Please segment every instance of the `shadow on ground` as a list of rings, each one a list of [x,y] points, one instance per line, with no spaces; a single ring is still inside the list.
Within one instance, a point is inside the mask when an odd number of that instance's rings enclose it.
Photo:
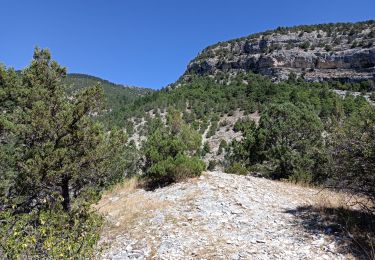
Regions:
[[[299,207],[294,210],[288,210],[284,212],[295,216],[295,221],[309,232],[313,234],[323,233],[330,236],[339,246],[339,253],[350,253],[358,259],[375,259],[375,215],[366,213],[360,211],[341,208],[319,208],[311,206],[306,206],[304,207]]]

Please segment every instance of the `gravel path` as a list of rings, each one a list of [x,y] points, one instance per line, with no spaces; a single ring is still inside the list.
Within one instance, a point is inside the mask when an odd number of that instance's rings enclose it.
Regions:
[[[351,254],[345,254],[345,244],[342,238],[320,231],[311,232],[303,227],[307,224],[295,217],[299,207],[311,204],[317,192],[316,190],[254,177],[231,175],[220,172],[208,172],[199,178],[152,191],[137,190],[131,194],[119,193],[103,199],[100,211],[107,214],[108,226],[104,231],[101,245],[105,248],[101,257],[105,259],[352,259]],[[135,208],[128,206],[128,214],[132,219],[128,221],[121,218],[121,207],[127,207],[129,200],[133,202]],[[137,205],[142,210],[133,215],[131,211],[137,209]]]

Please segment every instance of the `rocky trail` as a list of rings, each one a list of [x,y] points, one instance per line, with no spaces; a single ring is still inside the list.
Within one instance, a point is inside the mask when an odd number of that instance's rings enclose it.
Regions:
[[[97,207],[106,216],[107,224],[100,243],[103,248],[101,258],[108,259],[353,259],[349,249],[347,237],[334,233],[334,229],[319,222],[319,216],[308,209],[316,204],[321,194],[319,190],[248,176],[229,175],[222,172],[206,172],[201,177],[151,191],[134,188],[135,184],[116,189],[104,196]]]

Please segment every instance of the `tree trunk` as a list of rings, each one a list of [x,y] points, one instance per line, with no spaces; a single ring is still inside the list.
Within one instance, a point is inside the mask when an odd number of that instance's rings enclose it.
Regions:
[[[61,190],[61,192],[63,199],[62,205],[64,210],[66,211],[70,211],[70,202],[69,185],[69,178],[66,176],[65,175],[62,179]]]

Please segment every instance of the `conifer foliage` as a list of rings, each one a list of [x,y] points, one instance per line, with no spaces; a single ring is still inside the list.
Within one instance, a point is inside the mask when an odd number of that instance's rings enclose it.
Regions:
[[[204,162],[198,156],[201,143],[201,137],[199,133],[189,127],[182,119],[179,111],[170,108],[166,126],[164,126],[161,120],[157,119],[150,125],[149,132],[150,134],[147,141],[144,146],[145,163],[144,170],[147,178],[152,186],[157,185],[162,185],[177,181],[189,177],[193,177],[198,175],[204,170],[205,166]]]
[[[1,249],[5,255],[19,257],[42,255],[47,257],[70,256],[77,254],[84,255],[98,235],[91,232],[99,227],[99,219],[89,213],[89,206],[97,199],[101,188],[122,177],[123,167],[121,156],[126,141],[123,132],[115,130],[105,132],[103,126],[94,119],[101,112],[103,101],[103,90],[97,85],[68,96],[65,87],[60,81],[66,76],[66,70],[53,60],[48,50],[36,48],[31,64],[18,75],[14,71],[0,68],[0,105],[2,112],[0,120],[1,147],[0,152],[1,190],[0,203],[2,225],[0,231]]]

